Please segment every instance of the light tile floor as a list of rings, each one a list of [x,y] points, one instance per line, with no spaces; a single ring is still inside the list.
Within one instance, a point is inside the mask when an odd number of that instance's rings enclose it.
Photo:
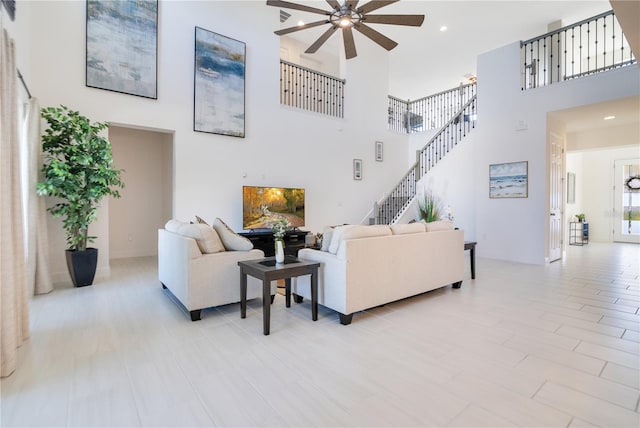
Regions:
[[[284,297],[278,296],[272,310],[271,336],[262,336],[261,301],[251,301],[247,319],[240,319],[238,304],[203,311],[203,320],[192,323],[159,285],[154,257],[112,261],[112,278],[82,289],[61,288],[31,301],[31,338],[20,350],[21,364],[15,373],[1,382],[1,427],[30,426],[419,426],[639,427],[640,383],[640,289],[639,274],[640,246],[631,244],[592,244],[582,247],[569,247],[564,261],[541,267],[478,258],[476,280],[471,280],[468,269],[461,290],[448,287],[354,315],[351,326],[340,325],[336,314],[321,307],[318,321],[312,323],[309,302],[285,308]]]

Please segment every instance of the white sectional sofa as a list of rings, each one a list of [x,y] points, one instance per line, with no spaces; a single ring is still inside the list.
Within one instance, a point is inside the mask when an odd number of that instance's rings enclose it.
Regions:
[[[207,225],[191,225],[184,223],[172,228],[168,222],[164,229],[158,230],[158,275],[163,288],[168,288],[175,297],[188,311],[192,321],[201,320],[201,309],[240,302],[240,272],[237,261],[259,259],[264,257],[263,250],[251,249],[252,245],[235,250],[227,249],[221,244],[235,238],[229,234],[224,241],[217,235],[216,230]],[[247,299],[262,297],[262,282],[252,277],[248,277]],[[272,302],[276,292],[276,284],[274,283],[271,290]],[[211,240],[215,241],[215,245],[211,245]]]
[[[370,226],[354,225],[337,227],[329,239],[325,231],[325,240],[330,239],[331,245],[323,245],[328,251],[305,249],[299,250],[298,257],[303,260],[320,262],[318,286],[318,303],[340,313],[340,322],[345,325],[351,324],[353,313],[419,294],[451,284],[455,289],[461,286],[464,270],[464,231],[444,227],[452,230],[426,231],[425,223],[413,223],[408,225],[386,226]],[[310,298],[310,282],[308,277],[299,277],[292,281],[292,291],[297,302],[301,302],[303,297]]]

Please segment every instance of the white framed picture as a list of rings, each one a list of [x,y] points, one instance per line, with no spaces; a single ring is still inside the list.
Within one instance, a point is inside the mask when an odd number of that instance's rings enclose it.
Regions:
[[[375,160],[381,162],[383,161],[383,142],[379,141],[376,141],[375,144]]]
[[[362,180],[362,160],[360,159],[353,159],[353,179],[356,180]]]

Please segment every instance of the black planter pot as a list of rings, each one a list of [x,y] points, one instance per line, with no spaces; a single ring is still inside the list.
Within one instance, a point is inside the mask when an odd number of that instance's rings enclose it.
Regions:
[[[94,248],[88,248],[84,251],[70,250],[66,250],[66,259],[68,270],[73,282],[74,286],[79,287],[92,285],[96,273],[98,256],[98,249]]]

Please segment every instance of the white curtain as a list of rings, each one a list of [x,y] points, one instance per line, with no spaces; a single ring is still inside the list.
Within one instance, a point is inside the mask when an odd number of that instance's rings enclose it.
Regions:
[[[26,287],[29,295],[50,293],[53,288],[49,265],[46,208],[45,198],[38,196],[35,190],[42,166],[42,151],[40,125],[40,107],[36,98],[31,98],[27,107],[22,135],[23,147],[27,147],[27,162],[23,164],[27,174],[26,181],[26,225],[25,229],[26,241]]]
[[[0,209],[0,377],[8,376],[17,368],[17,349],[28,337],[29,331],[28,300],[25,282],[25,272],[20,170],[18,127],[19,123],[17,108],[17,69],[15,63],[15,47],[6,30],[0,28]]]

